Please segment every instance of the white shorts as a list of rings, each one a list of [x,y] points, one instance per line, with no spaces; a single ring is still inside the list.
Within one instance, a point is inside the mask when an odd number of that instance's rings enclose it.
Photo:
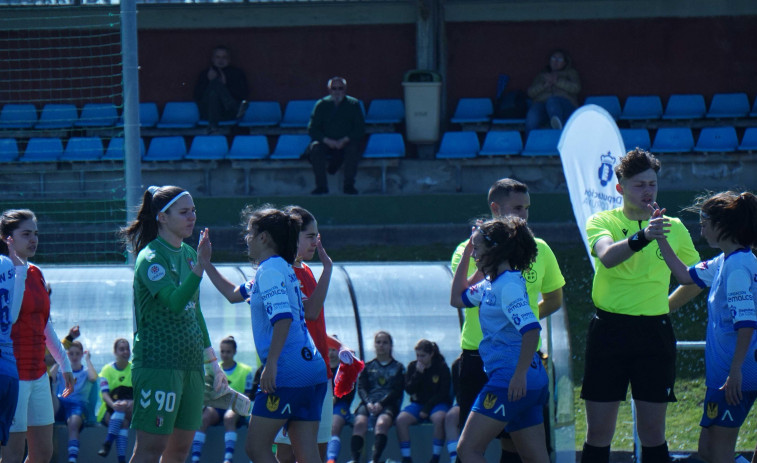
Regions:
[[[333,388],[332,381],[329,379],[322,409],[321,419],[319,425],[317,437],[317,444],[328,443],[331,437],[331,431],[333,416]],[[291,441],[282,428],[277,435],[274,441],[275,443],[280,444],[291,445]]]
[[[41,377],[35,380],[27,381],[23,380],[19,381],[19,385],[18,402],[13,421],[10,428],[10,432],[26,432],[28,426],[42,426],[49,425],[54,423],[54,415],[51,392],[51,388],[47,373],[43,373]]]

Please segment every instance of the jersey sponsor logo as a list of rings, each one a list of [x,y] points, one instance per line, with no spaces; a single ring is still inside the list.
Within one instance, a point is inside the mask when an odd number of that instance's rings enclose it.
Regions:
[[[483,404],[484,408],[488,410],[493,408],[496,403],[498,398],[496,394],[491,393],[487,393],[484,399]]]
[[[706,408],[706,412],[707,416],[709,419],[713,419],[717,418],[718,414],[718,403],[714,402],[708,402]]]
[[[528,269],[522,272],[523,276],[528,283],[533,283],[537,281],[538,277],[538,275],[536,271],[531,268]]]
[[[438,383],[440,378],[439,377],[438,375],[433,375],[432,377],[432,381],[434,384]]]
[[[658,248],[657,247],[656,254],[657,258],[660,260],[664,260],[664,257],[663,257],[660,249]]]
[[[157,281],[163,278],[166,274],[164,267],[157,263],[149,266],[147,272],[148,279],[151,281]]]
[[[267,411],[272,412],[276,411],[279,407],[280,402],[280,398],[277,396],[272,394],[267,397],[266,405]]]
[[[514,315],[512,319],[514,324],[517,326],[519,326],[521,324],[521,320],[519,316],[515,315]]]
[[[290,273],[288,276],[289,280],[290,283],[294,283],[298,281],[298,280],[295,274],[294,273]],[[282,285],[283,287],[283,282]]]
[[[628,229],[623,229],[621,230],[624,236],[627,236],[628,232]]]
[[[142,408],[146,408],[150,406],[151,400],[150,401],[151,394],[151,390],[141,390],[140,393],[141,397],[140,401],[140,405]]]
[[[266,303],[265,306],[266,313],[269,315],[271,315],[273,311],[273,307],[270,303]]]
[[[301,354],[303,358],[307,361],[309,361],[313,359],[313,352],[307,347],[303,347],[301,351]]]

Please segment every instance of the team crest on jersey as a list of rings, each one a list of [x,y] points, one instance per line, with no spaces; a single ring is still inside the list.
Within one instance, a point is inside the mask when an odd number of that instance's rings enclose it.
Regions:
[[[522,274],[525,280],[529,283],[533,283],[537,280],[538,276],[536,271],[531,268],[528,269],[522,272]]]
[[[378,381],[379,385],[384,386],[386,383],[386,378],[382,376],[378,378]]]
[[[280,398],[278,396],[274,395],[269,395],[266,402],[266,407],[269,412],[273,412],[277,410],[279,407],[280,402]]]
[[[484,399],[484,400],[483,404],[484,408],[488,410],[493,408],[496,403],[498,398],[495,394],[489,393],[487,393]]]
[[[432,377],[432,381],[434,384],[438,383],[439,379],[440,379],[438,375],[433,375]]]
[[[301,354],[304,360],[309,361],[313,359],[313,352],[307,347],[303,347],[301,351]]]
[[[156,427],[160,428],[163,426],[164,422],[164,418],[162,415],[158,415],[156,418]]]
[[[660,260],[664,260],[664,257],[663,257],[660,249],[658,248],[657,247],[656,254],[657,258]]]
[[[149,266],[147,272],[148,279],[151,281],[157,281],[163,278],[166,274],[164,267],[157,263]]]
[[[716,419],[718,415],[718,403],[716,402],[708,402],[706,408],[706,413],[708,418],[711,419]]]
[[[347,412],[348,413],[346,409],[340,409],[340,414],[343,416],[347,416]]]

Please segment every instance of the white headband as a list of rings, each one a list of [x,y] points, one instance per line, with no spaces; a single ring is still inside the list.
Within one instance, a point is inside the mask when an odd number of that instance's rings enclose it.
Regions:
[[[183,191],[183,192],[179,194],[169,201],[159,212],[156,216],[156,220],[158,220],[159,213],[164,212],[166,212],[177,200],[186,195],[190,195],[188,191]]]

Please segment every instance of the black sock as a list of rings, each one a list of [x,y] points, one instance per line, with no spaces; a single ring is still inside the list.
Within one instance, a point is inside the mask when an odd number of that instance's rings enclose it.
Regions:
[[[610,446],[602,447],[597,447],[584,443],[583,448],[581,459],[581,463],[609,463],[610,451]]]
[[[666,463],[671,461],[668,449],[667,442],[665,442],[658,446],[652,447],[642,446],[642,461],[645,463]]]
[[[522,460],[517,452],[513,452],[502,450],[501,454],[500,463],[522,463]]]
[[[379,463],[382,454],[387,444],[388,438],[386,434],[376,434],[374,438],[372,461],[375,463]]]
[[[351,438],[351,448],[352,458],[355,462],[359,462],[364,443],[364,437],[357,435],[353,435]]]

